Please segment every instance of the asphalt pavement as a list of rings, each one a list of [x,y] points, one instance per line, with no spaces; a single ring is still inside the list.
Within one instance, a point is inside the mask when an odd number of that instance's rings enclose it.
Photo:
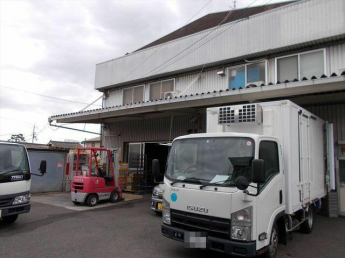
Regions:
[[[179,257],[183,258],[194,257],[227,257],[214,252],[202,250],[186,249],[183,244],[173,241],[162,236],[160,231],[161,217],[150,210],[150,195],[145,195],[144,199],[129,202],[125,202],[112,206],[84,211],[76,211],[33,201],[31,213],[20,216],[15,224],[8,225],[0,221],[0,257],[13,258],[20,258],[61,257],[68,258],[82,257],[89,258],[124,257],[129,258],[140,257],[144,258],[161,257]],[[329,218],[317,216],[314,231],[309,235],[298,233],[293,233],[293,240],[289,241],[287,246],[279,245],[278,257],[294,257],[307,258],[328,257],[341,258],[345,257],[345,218]]]

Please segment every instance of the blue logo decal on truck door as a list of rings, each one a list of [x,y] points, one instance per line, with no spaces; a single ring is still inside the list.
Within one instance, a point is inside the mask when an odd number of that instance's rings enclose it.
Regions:
[[[176,193],[172,193],[171,196],[171,200],[172,202],[176,202],[177,200],[177,194]]]

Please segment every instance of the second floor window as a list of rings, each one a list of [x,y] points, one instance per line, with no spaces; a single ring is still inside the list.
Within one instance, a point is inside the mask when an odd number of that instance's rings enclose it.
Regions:
[[[262,83],[266,84],[266,62],[258,62],[260,63],[255,63],[247,64],[242,66],[231,68],[229,68],[229,88],[231,89],[235,89],[244,88],[249,85],[253,84],[258,86],[262,84]]]
[[[325,69],[325,65],[324,50],[320,50],[302,53],[284,57],[278,58],[276,60],[277,73],[276,75],[277,81],[283,82],[287,80],[292,81],[296,79],[301,81],[304,77],[309,79],[313,76],[319,78],[326,73]]]
[[[150,84],[150,100],[154,100],[163,99],[164,97],[164,93],[167,92],[174,91],[174,85],[175,81],[176,80],[173,79],[169,80],[157,82]]]
[[[128,89],[123,89],[123,105],[127,105],[127,104],[143,102],[144,96],[144,86],[135,86],[137,87],[126,88]]]

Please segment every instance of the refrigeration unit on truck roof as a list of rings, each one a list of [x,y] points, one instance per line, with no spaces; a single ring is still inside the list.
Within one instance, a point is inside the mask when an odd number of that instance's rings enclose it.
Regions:
[[[162,232],[164,236],[184,242],[189,246],[206,248],[233,255],[253,256],[265,253],[270,257],[276,257],[277,242],[287,243],[287,234],[298,229],[309,234],[313,229],[314,208],[320,208],[320,201],[334,185],[334,169],[330,152],[333,143],[329,141],[332,131],[330,124],[288,100],[207,108],[207,133],[182,136],[175,139],[170,150],[164,181],[165,189],[163,196],[163,217]],[[154,173],[159,164],[159,160],[153,160]]]

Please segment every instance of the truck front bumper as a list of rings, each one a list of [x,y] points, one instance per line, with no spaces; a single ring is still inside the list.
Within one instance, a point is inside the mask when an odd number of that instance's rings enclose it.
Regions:
[[[233,255],[241,257],[253,257],[257,255],[256,246],[256,242],[237,242],[229,240],[207,236],[206,243],[206,249],[217,251],[226,254]],[[162,224],[162,232],[163,236],[170,238],[177,241],[184,242],[184,236],[187,231],[177,228]]]
[[[31,205],[30,203],[25,203],[27,204],[18,205],[3,207],[0,208],[0,217],[4,217],[14,215],[25,213],[27,213],[30,211]]]

